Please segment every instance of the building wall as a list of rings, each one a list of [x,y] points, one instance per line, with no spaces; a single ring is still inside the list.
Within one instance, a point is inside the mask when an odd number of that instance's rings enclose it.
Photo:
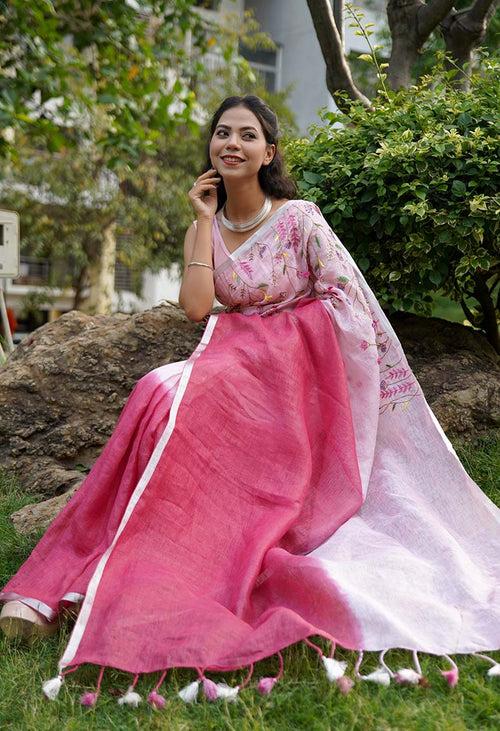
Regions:
[[[331,101],[326,88],[324,64],[320,48],[314,30],[307,5],[306,0],[246,0],[245,7],[254,10],[256,18],[262,27],[282,49],[281,89],[293,84],[288,100],[289,105],[295,116],[301,134],[305,134],[310,124],[318,120],[317,109],[324,106],[331,107]]]
[[[335,110],[336,106],[326,86],[326,68],[307,4],[305,0],[245,0],[245,9],[252,9],[261,26],[282,49],[281,89],[293,83],[293,88],[288,99],[289,105],[296,117],[300,134],[306,135],[310,125],[321,121],[317,113],[319,109],[325,107],[329,110]],[[344,46],[347,52],[353,48],[361,53],[369,51],[369,47],[364,38],[355,35],[355,30],[349,27],[346,11],[344,23]],[[385,16],[379,11],[365,11],[364,23],[374,22],[375,26],[380,25]]]

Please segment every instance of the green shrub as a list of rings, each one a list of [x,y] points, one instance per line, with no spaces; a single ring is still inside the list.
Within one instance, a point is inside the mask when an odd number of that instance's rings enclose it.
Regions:
[[[500,270],[498,255],[498,216],[500,205],[498,190],[500,160],[498,98],[500,62],[485,58],[480,74],[474,75],[469,92],[458,91],[450,85],[450,74],[438,68],[432,75],[424,77],[417,86],[379,96],[370,110],[357,103],[352,104],[348,114],[321,112],[324,125],[313,125],[310,139],[291,140],[285,148],[290,171],[295,176],[302,196],[316,203],[366,275],[381,302],[389,311],[414,308],[417,313],[432,314],[432,293],[440,292],[460,302],[472,324],[483,329],[494,346],[499,349],[494,297],[498,297]]]

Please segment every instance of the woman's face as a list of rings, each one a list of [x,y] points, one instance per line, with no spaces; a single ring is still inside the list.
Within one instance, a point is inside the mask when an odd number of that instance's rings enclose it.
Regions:
[[[219,119],[210,143],[210,157],[212,165],[223,178],[231,178],[238,179],[256,176],[262,165],[269,164],[274,157],[275,145],[267,143],[258,118],[250,110],[243,106],[238,106],[226,110]],[[238,159],[233,161],[230,157]]]

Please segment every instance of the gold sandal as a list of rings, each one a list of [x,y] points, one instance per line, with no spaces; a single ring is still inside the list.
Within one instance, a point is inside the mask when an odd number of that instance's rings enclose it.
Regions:
[[[59,622],[58,618],[50,622],[44,618],[41,614],[18,600],[5,603],[0,614],[0,628],[8,638],[12,639],[19,638],[28,640],[32,640],[38,637],[46,637],[54,635],[57,631],[59,627]]]

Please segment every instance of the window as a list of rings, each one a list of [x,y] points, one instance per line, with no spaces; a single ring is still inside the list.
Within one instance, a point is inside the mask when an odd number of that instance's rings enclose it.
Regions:
[[[241,43],[238,52],[249,62],[252,69],[260,75],[267,90],[271,92],[276,92],[280,90],[281,86],[281,64],[282,48],[278,45],[275,50],[261,49],[256,50],[247,48]]]
[[[118,259],[115,260],[115,272],[114,285],[116,291],[127,291],[134,292],[132,270]]]

